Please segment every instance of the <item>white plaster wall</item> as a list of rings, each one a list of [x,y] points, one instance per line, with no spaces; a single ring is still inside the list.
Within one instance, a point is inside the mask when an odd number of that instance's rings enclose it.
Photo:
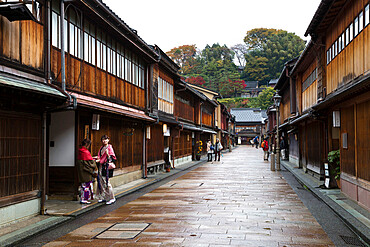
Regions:
[[[27,217],[39,214],[40,210],[40,207],[41,199],[36,199],[28,201],[0,208],[0,226],[6,225],[22,219]]]
[[[175,159],[175,167],[180,166],[183,164],[187,163],[192,161],[192,156],[190,155],[191,156],[186,156],[181,158]]]
[[[73,167],[75,163],[75,151],[76,147],[75,140],[75,111],[67,111],[63,112],[51,113],[50,135],[49,146],[49,151],[50,159],[49,166],[54,167]],[[50,147],[50,142],[54,141],[54,147]]]
[[[299,159],[297,157],[289,155],[289,162],[290,162],[296,165],[297,166],[299,166]]]

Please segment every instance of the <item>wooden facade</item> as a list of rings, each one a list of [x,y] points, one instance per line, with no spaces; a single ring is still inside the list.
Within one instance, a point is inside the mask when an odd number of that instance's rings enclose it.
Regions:
[[[52,199],[54,195],[68,199],[78,199],[78,181],[76,167],[76,162],[79,145],[83,139],[88,138],[92,140],[90,151],[93,156],[97,155],[101,146],[101,138],[104,134],[109,136],[117,157],[116,167],[112,181],[112,185],[146,176],[146,169],[148,165],[166,160],[164,148],[169,146],[172,164],[177,159],[186,162],[194,156],[196,140],[210,139],[215,131],[215,108],[217,104],[214,99],[209,99],[181,81],[178,72],[179,67],[157,47],[148,45],[101,1],[95,0],[64,2],[64,10],[60,0],[54,0],[47,2],[41,0],[32,2],[32,6],[40,6],[34,9],[34,20],[11,21],[0,15],[0,50],[1,78],[5,74],[13,74],[8,78],[11,86],[0,83],[0,126],[0,164],[2,168],[0,174],[0,208],[31,200],[44,201],[47,195]],[[24,82],[31,87],[26,90],[20,85]],[[222,129],[227,129],[227,121],[223,120]],[[61,22],[61,13],[65,13],[65,20]],[[64,25],[64,38],[60,31]],[[165,125],[169,129],[168,133],[164,133]],[[62,73],[65,68],[65,81]],[[68,155],[68,160],[62,157]]]
[[[150,126],[150,139],[147,140],[148,145],[149,149],[147,153],[147,162],[153,162],[161,160],[164,160],[164,154],[163,149],[160,148],[164,146],[163,129],[162,125],[158,124],[156,125]],[[158,148],[153,148],[157,146]]]
[[[332,22],[325,32],[325,43],[326,49],[331,55],[331,59],[327,61],[327,93],[329,94],[339,87],[350,82],[357,77],[370,70],[370,59],[368,55],[370,52],[370,32],[368,26],[368,10],[366,13],[366,7],[369,2],[365,0],[353,0],[341,9],[339,16],[341,17]],[[349,33],[352,29],[353,34],[347,36],[347,30]]]
[[[46,176],[45,169],[47,156],[45,139],[47,134],[46,129],[47,116],[46,111],[62,105],[66,100],[66,96],[46,82],[45,73],[45,38],[46,28],[44,8],[35,8],[28,20],[18,20],[15,12],[12,18],[16,19],[11,22],[4,16],[0,16],[0,75],[1,79],[0,86],[0,165],[1,169],[0,176],[0,207],[2,211],[0,218],[0,224],[6,224],[13,220],[18,220],[40,212],[40,195],[46,190],[43,178]],[[27,210],[14,210],[15,207],[27,207]]]
[[[41,187],[41,179],[42,141],[41,131],[42,123],[42,118],[40,114],[33,114],[0,112],[0,146],[1,150],[0,157],[1,166],[0,181],[0,208],[16,202],[16,198],[28,197],[33,196],[34,199]],[[10,201],[4,199],[14,197],[14,200]]]
[[[283,97],[281,105],[280,119],[286,122],[285,127],[289,132],[289,142],[298,145],[290,149],[290,158],[297,160],[299,166],[323,178],[323,164],[327,162],[328,152],[340,149],[340,182],[342,192],[366,208],[370,208],[369,194],[370,179],[369,170],[370,151],[366,142],[370,137],[369,129],[370,123],[370,95],[369,90],[370,81],[369,77],[370,67],[370,41],[369,25],[370,17],[370,4],[368,0],[340,1],[334,0],[329,7],[322,11],[317,11],[305,34],[311,35],[312,39],[298,59],[292,70],[288,73],[290,86],[290,91],[279,92]],[[297,115],[289,115],[287,111],[290,100],[290,110],[295,106],[297,110]],[[277,88],[282,89],[282,85],[278,81]],[[322,10],[324,0],[318,7]]]
[[[191,103],[193,102],[188,98],[182,99],[181,98],[177,99],[175,97],[175,116],[177,116],[182,119],[187,120],[194,123],[195,121],[195,114],[194,107]]]
[[[192,155],[192,135],[191,131],[188,131],[185,130],[181,131],[179,136],[175,138],[174,139],[174,156],[175,158],[179,158]]]
[[[42,72],[44,67],[44,26],[42,22],[39,23],[34,21],[21,21],[11,22],[3,16],[0,16],[0,53],[1,59],[19,66],[25,66],[24,69],[28,67],[35,69]]]

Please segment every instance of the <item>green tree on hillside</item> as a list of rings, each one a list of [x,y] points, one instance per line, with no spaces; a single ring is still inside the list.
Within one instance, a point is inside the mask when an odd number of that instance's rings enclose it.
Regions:
[[[243,76],[242,78],[248,81],[259,81],[265,84],[271,79],[278,78],[284,65],[284,63],[298,56],[303,50],[305,46],[305,42],[298,36],[283,30],[260,28],[248,31],[244,39],[248,51],[245,55],[246,63]]]
[[[253,108],[260,108],[266,110],[273,104],[273,98],[275,91],[272,87],[265,87],[265,89],[255,98],[250,98],[248,103],[248,107]]]

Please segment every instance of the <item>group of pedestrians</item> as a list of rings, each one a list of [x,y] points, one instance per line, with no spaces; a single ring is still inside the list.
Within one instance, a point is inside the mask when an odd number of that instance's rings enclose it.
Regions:
[[[213,145],[212,143],[209,139],[207,142],[207,150],[208,162],[211,162],[213,154],[215,154],[215,158],[214,161],[220,161],[221,151],[223,148],[222,144],[221,143],[217,137],[215,145],[214,143]]]
[[[260,145],[264,152],[264,161],[268,161],[269,155],[269,147],[268,138],[263,138],[263,140]],[[283,137],[280,137],[280,143],[279,143],[282,156],[282,159],[287,159],[288,154],[287,156],[288,145],[286,145],[286,143]],[[251,141],[252,147],[255,146],[257,150],[259,146],[259,136],[255,136]]]
[[[110,184],[109,180],[113,175],[113,170],[115,167],[114,163],[117,159],[115,155],[114,150],[111,144],[109,144],[109,138],[106,134],[101,137],[102,146],[100,148],[97,156],[93,157],[88,149],[91,145],[91,140],[87,139],[84,139],[81,144],[78,155],[78,176],[81,188],[80,199],[80,204],[91,204],[90,200],[94,200],[93,187],[95,179],[97,180],[96,198],[98,199],[98,202],[104,202],[109,205],[116,201],[113,191],[112,185]]]

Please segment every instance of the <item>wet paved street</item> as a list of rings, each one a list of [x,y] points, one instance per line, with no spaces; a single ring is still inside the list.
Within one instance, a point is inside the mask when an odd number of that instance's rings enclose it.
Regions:
[[[263,155],[262,150],[249,147],[240,147],[224,155],[221,162],[207,163],[179,178],[174,180],[110,213],[48,244],[47,246],[231,246],[334,246],[324,231],[291,188],[278,172],[271,172],[269,163],[263,161]]]

